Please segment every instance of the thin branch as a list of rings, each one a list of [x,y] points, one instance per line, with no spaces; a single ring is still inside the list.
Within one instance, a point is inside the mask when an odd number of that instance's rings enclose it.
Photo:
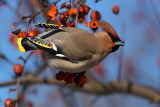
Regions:
[[[28,83],[37,83],[48,84],[52,84],[64,87],[69,88],[73,90],[82,92],[90,94],[104,95],[108,95],[116,93],[123,93],[135,95],[140,97],[145,98],[149,100],[154,103],[160,103],[160,94],[154,90],[150,88],[143,86],[132,83],[125,81],[113,81],[109,83],[106,84],[101,84],[93,82],[89,84],[86,84],[84,88],[79,88],[74,85],[68,85],[66,86],[65,82],[56,80],[57,79],[43,79],[32,77],[34,78],[29,77],[31,78],[25,78],[21,79],[21,83],[25,84]],[[11,81],[0,83],[0,87],[16,84],[16,80],[12,80],[14,81]],[[106,87],[104,89],[102,86],[103,85]]]
[[[42,14],[46,22],[47,23],[51,23],[58,24],[58,21],[56,20],[52,21],[51,18],[52,17],[47,16],[47,12],[51,9],[50,8],[45,6],[49,5],[48,4],[48,0],[37,0],[38,4],[39,4],[39,8],[42,8],[46,7],[44,10],[43,9]]]
[[[13,62],[3,54],[1,52],[0,54],[0,59],[2,59],[8,62],[9,64],[14,65],[14,62]]]
[[[159,14],[156,8],[156,7],[153,2],[155,1],[149,0],[150,4],[152,7],[154,13],[157,20],[158,24],[160,24],[160,20],[158,19],[160,19]]]
[[[16,9],[11,6],[8,2],[4,1],[6,6],[11,10],[16,13],[16,14],[18,17],[22,17],[22,15],[18,12],[19,8],[20,5],[19,5],[21,1],[20,0],[18,4],[18,8],[16,8]],[[24,21],[22,22],[26,23],[26,21]]]
[[[119,63],[118,76],[118,78],[119,82],[121,79],[122,69],[123,61],[122,63],[123,55],[123,49],[121,49],[119,55]]]
[[[32,75],[33,76],[37,77],[35,76],[37,76],[48,67],[48,65],[46,61],[42,66],[37,69]]]
[[[75,27],[77,28],[78,15],[78,0],[76,0],[76,23]]]
[[[24,61],[23,65],[23,69],[25,65],[28,60],[34,52],[33,51],[31,52],[30,53]]]
[[[119,64],[118,75],[118,79],[120,82],[121,78],[122,71],[123,61],[123,52],[125,51],[122,49],[124,48],[120,49],[119,58]],[[122,21],[122,32],[121,36],[124,40],[125,27],[125,21]]]
[[[19,90],[20,80],[20,76],[18,76],[17,79],[16,92],[17,92],[16,97],[16,107],[18,107],[19,97]]]
[[[25,19],[30,18],[28,22],[28,24],[31,24],[32,20],[34,22],[36,16],[42,12],[44,10],[46,10],[44,9],[50,6],[55,4],[61,0],[58,0],[48,5],[46,5],[46,6],[42,8],[38,11],[31,15],[26,16],[22,16],[20,20],[13,26],[15,26],[21,21]]]
[[[16,107],[18,107],[19,97],[19,91],[20,81],[21,77],[19,76],[18,75],[17,79],[16,92],[17,92],[16,97]],[[22,61],[24,61],[23,66],[23,71],[25,66],[26,64],[26,63],[33,53],[33,51],[31,52],[30,53],[27,57],[27,58]]]
[[[6,56],[4,60],[8,62],[9,64],[14,65],[14,62],[9,59],[8,59]]]
[[[82,3],[78,1],[78,5],[79,4],[92,10],[94,10],[92,8],[86,5],[85,5]]]

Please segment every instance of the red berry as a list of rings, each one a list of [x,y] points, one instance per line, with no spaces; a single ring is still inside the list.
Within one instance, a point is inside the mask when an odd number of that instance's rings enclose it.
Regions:
[[[11,34],[9,38],[14,47],[17,47],[17,43],[16,36],[12,34],[12,36]]]
[[[67,84],[73,84],[76,76],[74,73],[68,73],[66,72],[64,76],[64,80],[66,83]]]
[[[16,26],[12,25],[12,29],[16,28],[14,27]]]
[[[65,8],[66,7],[66,3],[64,3],[66,2],[62,3],[60,9]]]
[[[85,16],[81,16],[83,17],[79,16],[78,19],[79,24],[80,23],[84,23],[85,19]]]
[[[61,27],[63,24],[60,22],[58,22],[58,27]]]
[[[30,31],[28,36],[34,37],[38,36],[37,35],[36,31],[32,30]]]
[[[69,15],[71,16],[75,16],[76,14],[76,9],[72,8],[69,10]]]
[[[75,84],[81,88],[83,88],[84,84],[87,82],[86,77],[85,75],[80,75],[77,79],[76,77],[77,81],[76,79]]]
[[[68,22],[67,25],[69,27],[75,27],[75,23],[73,22]]]
[[[62,25],[66,25],[66,22],[68,18],[69,13],[66,11],[62,13],[60,13],[59,17],[59,21],[60,21]]]
[[[88,5],[83,5],[85,6],[81,6],[80,5],[79,12],[85,14],[83,15],[87,15],[89,12],[90,8],[88,7],[86,6]]]
[[[18,36],[20,38],[26,38],[28,35],[29,34],[25,31],[23,31],[19,33]]]
[[[22,65],[18,64],[17,64],[15,65],[14,66],[14,71],[17,75],[21,76],[23,72],[23,69]]]
[[[6,99],[4,103],[5,105],[5,107],[11,107],[11,104],[14,103],[12,99],[11,98],[7,98],[9,99]]]
[[[59,80],[64,80],[64,77],[65,73],[61,71],[60,71],[56,74],[56,78]]]
[[[33,107],[33,106],[32,102],[28,102],[27,105],[27,107]]]
[[[84,26],[88,27],[88,23],[86,22],[84,22]]]
[[[72,8],[70,4],[68,4],[67,6],[66,4],[66,9],[69,10]]]
[[[58,8],[56,6],[52,6],[50,10],[48,11],[47,15],[53,18],[51,19],[54,20],[55,20],[58,13]]]
[[[117,5],[113,6],[112,11],[114,14],[118,14],[119,12],[119,7],[120,6]]]
[[[101,19],[101,15],[100,12],[96,11],[92,11],[91,16],[90,15],[91,19],[100,20]]]
[[[97,20],[93,19],[89,22],[89,24],[90,28],[95,32],[99,27]]]

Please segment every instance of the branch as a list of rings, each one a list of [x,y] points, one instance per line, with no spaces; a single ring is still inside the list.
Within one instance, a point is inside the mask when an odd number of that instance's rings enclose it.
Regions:
[[[121,50],[120,48],[119,59],[119,63],[118,76],[118,80],[121,80],[122,69],[123,65],[123,60],[124,48],[122,48]],[[125,28],[125,21],[123,21],[122,24],[122,32],[121,36],[123,39],[124,41]]]
[[[31,24],[32,20],[34,24],[35,20],[35,17],[43,11],[48,7],[52,5],[54,5],[61,0],[58,0],[48,5],[44,5],[46,6],[43,5],[43,7],[44,8],[42,8],[38,11],[31,15],[26,16],[22,16],[20,20],[18,21],[17,22],[14,26],[15,26],[21,21],[25,19],[30,18],[28,24]],[[43,4],[44,2],[46,0],[43,0]],[[42,3],[42,2],[41,1],[41,3]]]
[[[21,76],[18,76],[17,79],[16,92],[17,90],[16,99],[16,107],[18,107],[19,99],[19,89]],[[31,56],[33,53],[33,51],[31,52],[30,53],[27,57],[26,59],[23,59],[24,63],[23,64],[23,71],[24,69],[24,68],[28,60]]]
[[[76,0],[76,23],[75,27],[77,28],[78,14],[79,16],[78,11],[78,0]]]
[[[155,15],[156,19],[159,25],[160,23],[159,17],[160,19],[159,14],[156,8],[156,7],[153,2],[154,1],[149,1],[151,6],[152,6],[153,11]]]
[[[16,92],[17,90],[16,97],[16,107],[18,107],[19,97],[19,90],[20,80],[20,76],[18,76],[17,79]]]
[[[80,3],[83,1],[79,2],[78,0],[78,4],[79,4],[92,10],[94,10],[92,8],[88,6],[83,4],[84,3]]]
[[[30,78],[25,78],[21,79],[21,84],[35,83],[48,84],[56,85],[69,88],[73,90],[82,92],[90,94],[105,95],[107,95],[117,93],[123,93],[135,95],[140,97],[145,98],[149,100],[154,103],[160,103],[160,94],[152,89],[144,86],[139,85],[125,81],[113,81],[109,83],[105,84],[102,84],[94,82],[87,82],[86,86],[83,87],[85,88],[79,88],[74,85],[68,85],[66,86],[65,82],[56,80],[57,79],[44,79],[32,77],[28,77]],[[5,83],[0,83],[0,87],[2,87],[10,85],[16,84],[16,80],[12,80],[14,81],[3,82]]]

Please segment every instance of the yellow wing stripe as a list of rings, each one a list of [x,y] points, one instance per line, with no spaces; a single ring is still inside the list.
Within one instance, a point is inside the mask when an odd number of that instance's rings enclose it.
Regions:
[[[44,44],[40,42],[35,42],[37,41],[33,40],[35,38],[31,38],[29,37],[27,38],[35,44],[42,47],[47,48],[52,48],[52,47]]]
[[[21,42],[23,38],[19,38],[18,37],[17,42],[20,52],[26,52],[25,48],[22,46]]]
[[[57,26],[58,28],[58,25],[54,24],[47,24],[45,25]]]
[[[49,28],[58,29],[58,25],[54,24],[49,24],[43,23],[39,23],[35,25],[38,27],[43,28]]]
[[[51,48],[51,47],[40,43],[36,42],[37,45],[47,48]]]

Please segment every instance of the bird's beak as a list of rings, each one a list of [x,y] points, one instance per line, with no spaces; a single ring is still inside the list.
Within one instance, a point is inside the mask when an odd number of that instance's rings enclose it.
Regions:
[[[125,42],[121,40],[121,41],[114,42],[116,43],[116,45],[123,46],[124,46]]]

